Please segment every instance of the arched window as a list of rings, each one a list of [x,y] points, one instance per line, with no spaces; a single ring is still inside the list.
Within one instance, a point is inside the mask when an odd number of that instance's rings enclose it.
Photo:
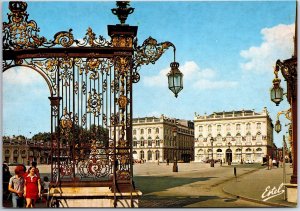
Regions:
[[[156,138],[156,146],[160,146],[160,142],[159,138]]]
[[[144,158],[144,151],[140,151],[140,159],[143,160]]]
[[[137,140],[135,136],[133,139],[133,147],[136,147],[137,145]]]
[[[150,150],[147,152],[148,156],[148,160],[152,160],[152,152]]]
[[[133,135],[136,135],[136,129],[133,130]]]
[[[231,130],[231,125],[229,124],[226,125],[226,130],[229,131]]]
[[[151,129],[148,129],[148,134],[151,134]]]
[[[217,159],[222,159],[222,149],[217,149]]]
[[[160,154],[159,150],[156,150],[155,153],[155,160],[159,160],[160,156]]]
[[[144,129],[141,129],[141,134],[144,134]]]
[[[144,147],[145,142],[144,144],[144,138],[142,136],[140,142],[141,142],[140,146],[143,147]]]
[[[152,141],[151,137],[148,137],[148,147],[152,147]]]
[[[251,130],[251,125],[252,124],[248,123],[246,125],[246,130]]]
[[[212,130],[212,126],[210,125],[208,125],[208,132],[211,132]]]
[[[262,140],[262,136],[260,132],[258,132],[256,136],[256,140],[257,144],[261,144]]]
[[[226,141],[229,142],[233,141],[232,140],[232,137],[230,133],[227,133],[226,137]]]
[[[241,129],[241,125],[240,124],[236,124],[236,131],[240,131]]]
[[[159,128],[156,128],[156,134],[159,134]]]
[[[220,132],[221,130],[221,125],[217,125],[217,131]]]
[[[203,132],[203,126],[199,126],[199,132]]]
[[[216,139],[217,141],[217,143],[221,143],[222,141],[222,136],[219,134],[218,134]]]
[[[237,145],[241,145],[242,143],[242,138],[240,133],[237,134],[235,140],[236,138],[236,143]]]
[[[251,144],[252,139],[251,134],[249,131],[246,135],[246,144],[249,144],[247,145]]]

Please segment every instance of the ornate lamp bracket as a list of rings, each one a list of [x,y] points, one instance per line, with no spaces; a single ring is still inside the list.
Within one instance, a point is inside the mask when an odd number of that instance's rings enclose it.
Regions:
[[[174,61],[175,63],[175,58],[176,48],[174,44],[168,41],[160,43],[158,43],[156,39],[155,39],[150,36],[150,37],[145,40],[141,46],[137,46],[137,40],[135,40],[135,44],[134,46],[135,52],[134,56],[133,77],[134,78],[133,82],[136,83],[139,81],[140,77],[138,72],[140,68],[142,65],[155,64],[155,63],[169,47],[173,47],[174,57]]]
[[[278,73],[280,70],[284,78],[287,82],[287,86],[288,100],[289,102],[291,98],[296,99],[297,97],[297,60],[294,58],[290,58],[292,59],[285,60],[282,62],[279,60],[276,61],[276,67],[274,72],[275,76],[276,76],[278,77]]]

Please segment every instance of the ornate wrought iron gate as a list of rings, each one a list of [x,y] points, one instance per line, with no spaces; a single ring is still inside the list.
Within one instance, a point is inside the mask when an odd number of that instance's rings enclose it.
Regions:
[[[27,3],[23,2],[9,2],[9,8],[11,12],[8,16],[9,21],[3,23],[3,71],[15,66],[27,66],[41,74],[46,81],[50,90],[51,118],[51,152],[52,156],[51,165],[51,185],[56,186],[109,186],[114,191],[133,191],[132,158],[132,84],[139,81],[138,68],[144,64],[155,63],[168,47],[173,47],[175,52],[175,46],[169,42],[159,43],[150,36],[141,46],[137,46],[137,26],[124,25],[127,15],[133,12],[133,8],[127,8],[129,2],[117,2],[118,8],[111,10],[119,17],[121,24],[108,26],[108,31],[111,41],[107,41],[103,36],[96,37],[92,29],[88,29],[82,42],[73,38],[72,30],[55,33],[53,40],[48,40],[44,37],[38,35],[39,29],[35,21],[28,21],[28,15],[26,11]]]

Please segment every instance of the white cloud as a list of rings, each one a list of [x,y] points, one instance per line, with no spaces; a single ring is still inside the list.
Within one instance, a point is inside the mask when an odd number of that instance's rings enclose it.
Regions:
[[[281,24],[270,28],[265,28],[261,30],[262,37],[263,41],[260,46],[253,46],[246,50],[242,50],[240,53],[241,56],[246,59],[246,62],[241,64],[241,68],[245,71],[252,71],[258,73],[263,73],[268,72],[273,69],[273,65],[274,66],[277,59],[283,60],[291,57],[293,53],[293,38],[295,30],[295,24],[287,25]]]
[[[42,83],[44,79],[43,78],[42,76],[35,72],[35,70],[29,68],[23,67],[14,67],[14,68],[6,70],[3,75],[3,83],[9,85],[26,85],[33,84]]]
[[[208,68],[202,69],[198,66],[196,62],[192,61],[188,61],[183,64],[183,65],[179,67],[180,71],[183,73],[184,87],[190,87],[199,89],[203,90],[208,89],[217,89],[228,88],[233,87],[237,85],[237,82],[233,81],[227,81],[223,80],[219,81],[217,78],[217,73],[213,70]],[[169,68],[165,68],[160,71],[158,75],[144,77],[143,83],[147,86],[153,87],[155,86],[166,87],[167,85],[167,74],[170,70]]]

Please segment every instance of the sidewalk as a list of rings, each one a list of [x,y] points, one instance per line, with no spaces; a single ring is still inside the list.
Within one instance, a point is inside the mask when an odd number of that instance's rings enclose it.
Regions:
[[[283,168],[277,168],[276,167],[268,171],[267,168],[260,169],[252,173],[244,175],[239,178],[239,169],[237,169],[237,179],[231,180],[230,182],[226,183],[223,189],[224,192],[238,197],[247,200],[264,204],[267,204],[276,207],[297,207],[297,204],[288,202],[284,200],[284,192],[283,194],[284,186],[280,187],[283,182]],[[290,178],[292,174],[292,169],[288,164],[286,167],[286,182],[289,182]],[[277,191],[278,195],[268,199],[267,195],[272,196],[270,193],[274,187],[274,194],[275,196]]]

